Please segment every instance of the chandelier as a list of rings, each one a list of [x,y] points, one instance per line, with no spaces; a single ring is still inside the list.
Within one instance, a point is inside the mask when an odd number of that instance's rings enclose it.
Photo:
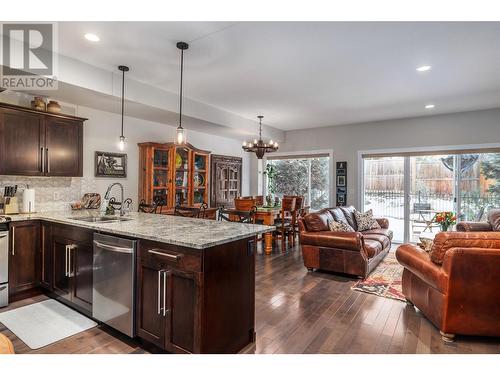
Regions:
[[[274,152],[278,150],[278,143],[271,140],[269,143],[265,143],[262,139],[262,120],[264,116],[260,115],[256,117],[260,118],[259,119],[259,140],[255,139],[252,143],[252,141],[246,142],[245,140],[242,145],[243,150],[247,152],[254,152],[258,159],[262,159],[265,153],[269,153]]]

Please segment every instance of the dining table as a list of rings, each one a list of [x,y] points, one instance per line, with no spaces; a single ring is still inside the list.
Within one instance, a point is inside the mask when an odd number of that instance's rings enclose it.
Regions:
[[[255,215],[255,220],[259,222],[260,220],[264,225],[273,226],[276,218],[278,218],[281,213],[281,207],[272,207],[258,206]],[[264,250],[266,254],[270,254],[272,252],[273,238],[273,232],[268,232],[264,234]]]
[[[257,208],[254,217],[255,217],[255,221],[260,223],[264,225],[273,226],[276,218],[278,218],[281,213],[281,207],[275,207],[257,206]],[[264,234],[264,250],[266,254],[271,254],[272,250],[273,242],[273,232],[268,232]]]

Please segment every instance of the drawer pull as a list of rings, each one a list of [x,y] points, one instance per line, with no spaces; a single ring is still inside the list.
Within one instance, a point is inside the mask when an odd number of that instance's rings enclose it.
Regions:
[[[152,249],[147,251],[149,252],[149,253],[162,256],[178,261],[182,258],[183,255],[181,254],[172,254],[166,253]]]

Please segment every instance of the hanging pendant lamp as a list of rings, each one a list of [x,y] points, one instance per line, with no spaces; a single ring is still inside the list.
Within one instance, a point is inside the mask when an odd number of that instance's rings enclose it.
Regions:
[[[118,146],[121,152],[125,149],[124,125],[124,99],[125,77],[125,72],[129,71],[129,67],[121,65],[117,67],[122,73],[122,86],[121,107],[121,134],[119,138],[119,142]]]
[[[278,143],[271,140],[269,143],[265,143],[262,139],[262,120],[265,116],[260,115],[256,117],[260,118],[259,119],[259,140],[249,141],[244,141],[242,145],[243,150],[247,152],[251,152],[255,153],[258,159],[262,159],[265,153],[269,153],[274,152],[278,150]]]
[[[179,145],[182,145],[186,143],[186,135],[185,130],[182,126],[182,113],[183,91],[183,73],[184,55],[184,51],[188,49],[189,45],[184,42],[179,42],[176,44],[177,48],[181,50],[180,76],[180,88],[179,111],[179,124],[176,130],[176,134],[175,143]]]

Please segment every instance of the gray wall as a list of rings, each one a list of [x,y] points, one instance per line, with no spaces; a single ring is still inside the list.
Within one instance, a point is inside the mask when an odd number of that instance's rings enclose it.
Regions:
[[[500,143],[500,109],[488,110],[396,120],[328,127],[305,130],[289,131],[285,134],[285,141],[280,147],[280,152],[290,152],[333,149],[335,161],[348,161],[348,204],[357,205],[358,172],[358,151],[403,148],[442,146],[448,147],[460,145]],[[251,168],[252,172],[252,180],[250,185],[251,193],[255,192],[257,185],[256,181],[257,177],[256,162],[252,160]]]

